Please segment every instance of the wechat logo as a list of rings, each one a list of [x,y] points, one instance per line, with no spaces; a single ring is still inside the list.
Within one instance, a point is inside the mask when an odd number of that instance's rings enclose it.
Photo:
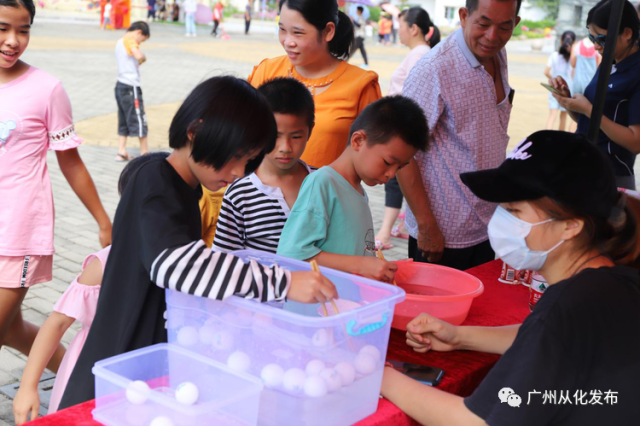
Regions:
[[[506,387],[500,390],[498,394],[499,400],[500,398],[501,403],[507,403],[511,407],[520,407],[522,400],[520,396],[516,394],[514,390],[510,388]]]

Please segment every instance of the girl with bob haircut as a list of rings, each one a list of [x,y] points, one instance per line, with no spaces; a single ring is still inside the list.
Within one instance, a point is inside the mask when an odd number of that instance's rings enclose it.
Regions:
[[[464,398],[422,385],[390,368],[385,369],[381,394],[422,424],[455,426],[494,425],[542,426],[615,425],[627,424],[640,416],[640,390],[632,377],[640,377],[640,284],[638,256],[640,252],[638,221],[640,202],[617,191],[613,170],[607,158],[582,135],[555,131],[541,131],[531,135],[516,148],[498,168],[461,174],[462,181],[481,199],[500,204],[488,225],[489,240],[497,256],[515,268],[537,270],[550,285],[523,324],[500,327],[475,327],[455,326],[423,313],[408,324],[407,342],[416,352],[472,350],[503,355],[472,395]],[[569,398],[569,402],[553,403],[544,394]],[[620,395],[614,404],[611,395]]]
[[[603,115],[597,140],[597,145],[609,158],[614,168],[618,186],[632,190],[636,188],[635,182],[634,165],[636,157],[640,150],[640,20],[631,2],[624,0],[623,12],[618,35],[609,34],[607,28],[613,0],[602,0],[589,11],[587,21],[588,36],[598,53],[603,54],[606,39],[613,36],[617,38],[614,54],[615,63],[612,69],[604,102]],[[561,94],[552,94],[561,106],[568,111],[572,119],[578,123],[577,132],[587,135],[600,69],[599,68],[586,88],[583,95],[570,92],[568,82],[561,76],[548,80]]]
[[[304,154],[301,159],[311,166],[320,167],[327,165],[337,159],[347,146],[350,126],[362,110],[370,103],[381,97],[377,74],[346,63],[354,44],[354,32],[353,25],[349,17],[338,9],[336,0],[280,0],[279,40],[287,55],[263,60],[253,71],[247,80],[256,88],[268,81],[278,77],[292,77],[303,83],[313,93],[316,110],[316,124]]]
[[[201,239],[200,211],[198,201],[202,194],[202,186],[213,192],[255,170],[266,152],[273,150],[276,137],[275,119],[264,97],[246,82],[227,75],[206,80],[195,88],[180,107],[170,126],[169,143],[174,150],[167,159],[157,158],[144,164],[131,176],[117,209],[113,230],[113,244],[103,278],[97,310],[85,344],[70,378],[59,408],[64,408],[94,398],[94,381],[90,370],[96,361],[168,340],[163,315],[166,308],[164,289],[168,288],[202,297],[223,299],[234,295],[263,302],[288,299],[306,303],[329,300],[337,296],[335,287],[318,272],[289,272],[276,265],[266,267],[255,262],[245,263],[235,256],[209,250]]]

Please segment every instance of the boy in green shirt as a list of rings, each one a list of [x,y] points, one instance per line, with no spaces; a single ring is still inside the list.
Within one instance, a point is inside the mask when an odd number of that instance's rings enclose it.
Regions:
[[[387,282],[392,282],[397,268],[395,264],[377,259],[375,255],[375,237],[372,217],[368,204],[368,198],[361,183],[371,186],[382,184],[393,178],[399,169],[407,165],[418,150],[426,150],[428,141],[428,129],[425,117],[420,107],[411,100],[398,95],[383,98],[367,106],[351,126],[348,146],[337,160],[309,175],[304,181],[297,199],[283,230],[278,247],[277,254],[301,260],[316,260],[320,265]]]

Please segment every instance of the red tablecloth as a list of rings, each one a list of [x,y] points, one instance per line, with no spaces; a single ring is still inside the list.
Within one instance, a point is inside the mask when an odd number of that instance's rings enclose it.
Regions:
[[[446,353],[430,352],[426,354],[419,354],[411,350],[405,343],[405,333],[392,329],[387,357],[391,359],[429,365],[441,368],[445,371],[445,375],[438,388],[461,396],[469,396],[483,379],[500,356],[470,351],[459,351]],[[497,278],[500,274],[502,261],[493,261],[467,271],[480,279],[485,287],[485,292],[474,301],[464,325],[498,326],[521,323],[528,314],[528,289],[522,286],[510,286],[498,282]],[[101,425],[92,419],[91,411],[94,407],[94,401],[89,401],[38,419],[28,424],[35,426],[63,425],[94,426]],[[417,424],[386,399],[380,399],[378,412],[356,424],[360,426],[380,426],[384,425],[405,426],[412,426]]]

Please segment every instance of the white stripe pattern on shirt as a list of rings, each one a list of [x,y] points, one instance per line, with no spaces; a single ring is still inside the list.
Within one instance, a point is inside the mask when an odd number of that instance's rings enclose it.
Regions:
[[[233,183],[224,195],[213,244],[214,249],[226,252],[248,248],[276,253],[281,234],[289,214],[289,209],[280,190],[261,184],[257,176],[249,175]],[[302,163],[309,172],[317,170]]]
[[[282,300],[286,297],[291,280],[290,272],[276,265],[266,267],[254,261],[245,263],[239,258],[230,254],[214,251],[207,248],[204,242],[201,240],[184,246],[165,249],[153,262],[150,275],[152,281],[162,288],[167,288],[202,297],[221,300],[233,295],[246,298],[257,299],[263,302],[275,300]]]

